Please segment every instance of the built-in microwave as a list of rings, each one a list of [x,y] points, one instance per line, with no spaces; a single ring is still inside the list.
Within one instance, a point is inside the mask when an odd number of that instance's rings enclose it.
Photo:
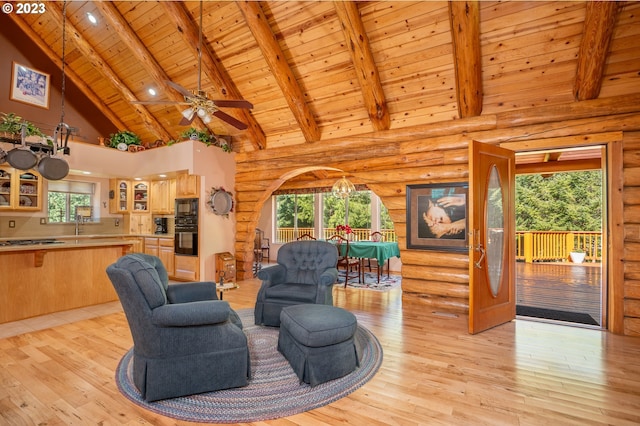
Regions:
[[[176,198],[175,201],[175,218],[193,217],[197,218],[198,214],[198,206],[199,198]]]

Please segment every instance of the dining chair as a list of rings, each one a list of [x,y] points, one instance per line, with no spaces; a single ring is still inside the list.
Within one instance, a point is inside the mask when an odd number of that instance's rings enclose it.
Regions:
[[[337,266],[339,270],[341,266],[345,268],[345,289],[349,279],[349,273],[354,270],[358,275],[358,282],[360,282],[361,272],[361,259],[355,258],[349,256],[349,240],[337,234],[328,238],[327,241],[336,245],[339,254]],[[342,249],[343,245],[345,249]]]
[[[298,241],[303,240],[316,240],[316,238],[311,235],[312,234],[307,233],[300,235],[297,239]]]
[[[378,231],[375,231],[370,234],[370,241],[377,242],[383,242],[385,239],[384,234]],[[378,264],[377,259],[368,258],[366,267],[368,267],[370,273],[372,270],[372,260],[376,261],[376,266],[378,270],[378,281],[379,283],[379,278],[381,274],[380,267],[382,266],[382,274],[384,271],[384,265],[379,265]],[[387,261],[387,269],[389,269],[389,261]]]

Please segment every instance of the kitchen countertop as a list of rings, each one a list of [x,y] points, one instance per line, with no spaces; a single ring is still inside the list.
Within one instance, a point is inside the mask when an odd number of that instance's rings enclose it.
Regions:
[[[17,252],[25,251],[26,252],[46,250],[44,251],[67,249],[78,248],[99,247],[114,246],[131,245],[135,242],[120,238],[101,238],[75,238],[71,239],[63,238],[48,239],[42,238],[31,238],[28,240],[56,240],[52,243],[17,244],[13,245],[0,246],[0,253]],[[13,241],[26,239],[14,238]]]

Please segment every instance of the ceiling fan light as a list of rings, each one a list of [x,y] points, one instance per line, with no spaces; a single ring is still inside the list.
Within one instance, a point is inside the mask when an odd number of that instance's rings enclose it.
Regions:
[[[206,110],[203,108],[199,108],[197,112],[198,116],[202,118],[204,118],[207,114]]]
[[[211,122],[211,118],[209,114],[205,114],[203,118],[202,116],[202,119],[205,124],[209,124]]]
[[[182,115],[185,119],[190,120],[192,119],[195,111],[191,108],[186,108],[182,113]]]

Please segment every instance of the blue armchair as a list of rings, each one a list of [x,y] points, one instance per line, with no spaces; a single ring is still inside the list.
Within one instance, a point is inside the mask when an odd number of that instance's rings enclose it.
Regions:
[[[256,325],[280,326],[280,311],[287,306],[302,304],[318,304],[333,305],[332,287],[337,280],[338,274],[337,267],[338,253],[336,248],[333,244],[323,241],[300,241],[287,242],[280,248],[277,255],[277,264],[264,268],[258,272],[258,277],[263,281],[257,296],[254,313]]]
[[[209,282],[169,284],[167,273],[159,258],[144,254],[131,254],[122,257],[107,268],[107,273],[115,288],[125,312],[134,342],[133,354],[133,381],[145,400],[152,401],[235,387],[245,386],[250,376],[250,361],[247,341],[239,318],[226,301],[217,300],[215,283]]]

